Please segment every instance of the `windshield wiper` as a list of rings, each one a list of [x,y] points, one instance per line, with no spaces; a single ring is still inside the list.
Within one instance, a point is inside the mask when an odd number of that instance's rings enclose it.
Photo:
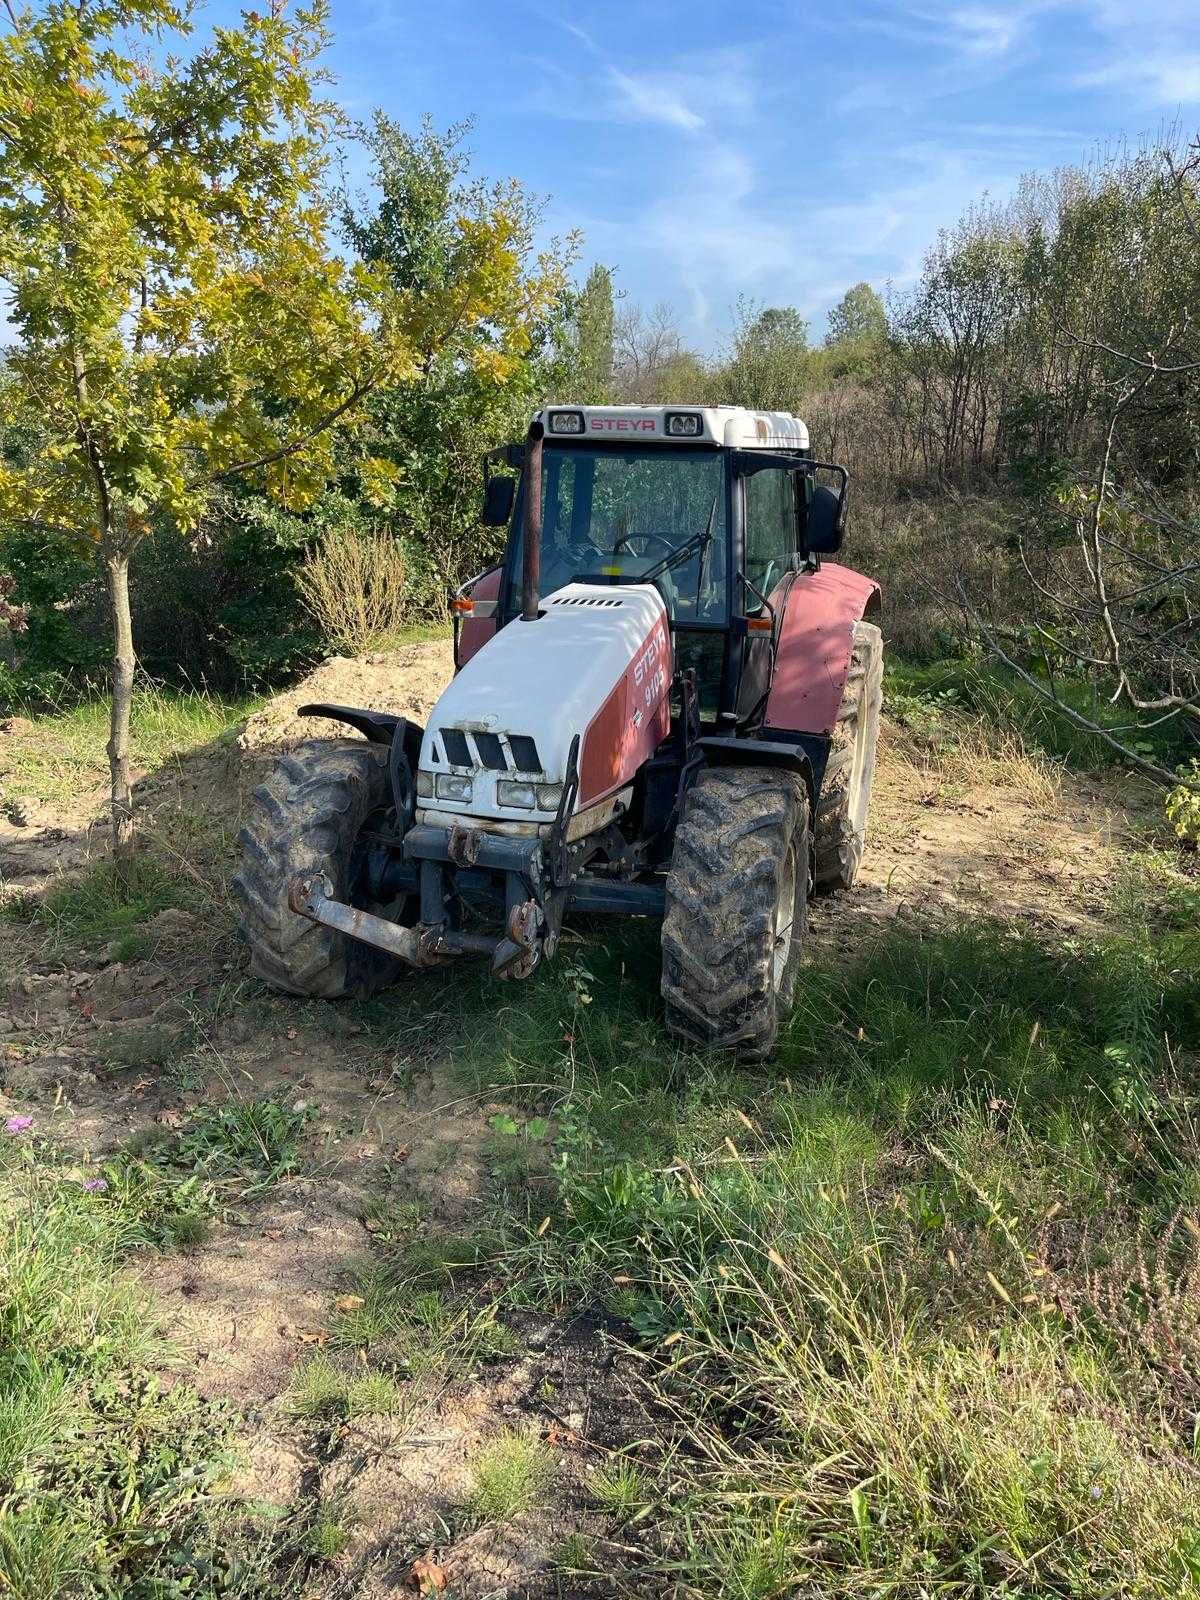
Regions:
[[[714,499],[705,529],[689,538],[666,555],[657,563],[639,576],[635,582],[650,582],[690,557],[698,551],[701,553],[697,583],[697,595],[703,575],[704,561],[713,536],[713,528],[720,497],[719,490]]]

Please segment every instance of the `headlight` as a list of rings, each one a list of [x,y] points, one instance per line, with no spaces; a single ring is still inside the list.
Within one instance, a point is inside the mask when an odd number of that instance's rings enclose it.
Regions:
[[[496,793],[499,804],[526,809],[557,810],[563,791],[563,784],[535,785],[525,782],[501,779],[497,782]]]
[[[669,437],[699,437],[702,432],[703,420],[701,414],[686,412],[666,412],[665,417],[665,431]]]
[[[498,780],[496,787],[497,801],[501,804],[526,809],[534,809],[537,803],[535,789],[532,784],[508,780]]]
[[[452,774],[437,774],[435,781],[435,790],[437,798],[464,803],[472,799],[472,777]]]
[[[426,799],[434,797],[434,780],[432,774],[424,770],[418,770],[416,778],[416,792],[418,797]]]
[[[549,419],[549,433],[557,435],[580,435],[584,433],[585,426],[583,411],[573,410],[551,411]]]

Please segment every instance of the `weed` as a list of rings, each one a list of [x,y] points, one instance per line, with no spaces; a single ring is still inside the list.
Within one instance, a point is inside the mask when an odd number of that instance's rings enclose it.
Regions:
[[[810,964],[769,1080],[663,1047],[654,1022],[653,959],[636,930],[587,951],[587,982],[553,969],[532,983],[503,1043],[468,1048],[462,1064],[475,1082],[508,1084],[516,1121],[554,1111],[554,1180],[548,1227],[519,1203],[508,1220],[504,1267],[509,1301],[555,1306],[598,1301],[626,1322],[628,1335],[699,1454],[666,1492],[665,1521],[692,1593],[768,1596],[793,1588],[857,1596],[880,1592],[1077,1593],[1171,1592],[1190,1582],[1200,1541],[1200,1496],[1192,1480],[1191,1304],[1197,1267],[1187,1225],[1200,1197],[1200,1132],[1189,1091],[1172,1078],[1179,1043],[1200,1035],[1200,943],[1194,936],[1195,894],[1161,863],[1140,862],[1117,893],[1108,937],[1047,947],[1029,934],[980,921],[934,931],[885,930],[854,960]],[[646,1487],[617,1464],[596,1485],[616,1516],[645,1503]]]
[[[256,1195],[297,1170],[300,1161],[299,1138],[310,1114],[308,1110],[288,1106],[268,1097],[250,1101],[230,1099],[219,1105],[203,1105],[197,1108],[176,1140],[164,1150],[161,1159],[211,1181],[236,1180],[243,1197]]]
[[[143,852],[121,868],[110,860],[98,861],[78,875],[64,880],[44,897],[37,908],[37,921],[45,927],[57,943],[89,948],[103,948],[123,939],[142,939],[145,924],[157,913],[177,903],[181,885],[151,853]]]
[[[365,1373],[349,1381],[346,1397],[346,1409],[348,1417],[373,1416],[393,1416],[405,1410],[405,1401],[403,1391],[393,1378],[381,1373]]]
[[[1121,759],[1117,751],[1103,739],[1061,716],[1053,704],[1006,668],[966,655],[922,665],[895,659],[888,667],[885,698],[890,713],[925,742],[953,741],[966,715],[982,722],[988,729],[1012,736],[1025,751],[1083,771],[1109,767]],[[1086,681],[1069,675],[1057,677],[1054,687],[1061,701],[1119,739],[1127,740],[1133,750],[1171,766],[1183,758],[1183,731],[1170,725],[1140,732],[1131,728],[1128,710],[1111,704]]]
[[[0,1201],[7,1223],[0,1235],[0,1277],[5,1289],[0,1316],[0,1388],[6,1398],[0,1416],[0,1590],[21,1600],[46,1600],[56,1595],[154,1597],[188,1593],[265,1594],[281,1547],[253,1533],[221,1493],[232,1462],[232,1415],[221,1405],[201,1398],[184,1382],[162,1390],[146,1368],[165,1353],[147,1309],[119,1269],[143,1235],[140,1215],[110,1191],[91,1192],[45,1148],[27,1144],[0,1155]],[[263,1578],[262,1588],[252,1586],[253,1568]],[[241,1588],[224,1580],[237,1571]]]
[[[295,1368],[283,1399],[285,1408],[291,1415],[310,1420],[345,1414],[349,1379],[324,1353],[318,1353]]]
[[[326,531],[318,544],[307,553],[294,574],[303,603],[327,637],[348,653],[359,654],[388,645],[404,627],[409,606],[407,561],[401,544],[388,532],[367,533],[335,526]]]
[[[305,1547],[317,1560],[333,1560],[345,1549],[349,1541],[349,1531],[329,1513],[321,1512],[307,1529],[304,1538]]]
[[[616,1459],[597,1470],[590,1480],[591,1495],[602,1510],[624,1521],[647,1500],[647,1491],[645,1476],[638,1467],[628,1460]]]
[[[473,1515],[487,1522],[507,1521],[533,1508],[551,1484],[555,1463],[546,1448],[529,1433],[507,1429],[481,1448],[473,1464],[474,1483],[468,1504]]]
[[[577,1531],[566,1536],[553,1552],[552,1559],[554,1566],[565,1575],[572,1576],[586,1573],[594,1569],[595,1563],[594,1541],[586,1535]]]

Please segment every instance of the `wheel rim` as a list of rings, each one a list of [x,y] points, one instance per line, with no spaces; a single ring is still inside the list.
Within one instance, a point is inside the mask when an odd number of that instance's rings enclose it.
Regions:
[[[792,949],[795,912],[797,873],[797,860],[795,846],[789,846],[780,876],[779,892],[773,919],[773,982],[776,990],[780,989]]]

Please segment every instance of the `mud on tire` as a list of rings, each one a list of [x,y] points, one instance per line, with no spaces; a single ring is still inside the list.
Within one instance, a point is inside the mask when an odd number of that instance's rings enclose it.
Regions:
[[[381,908],[360,900],[355,891],[353,846],[370,816],[382,815],[389,802],[385,749],[362,741],[317,740],[282,756],[266,781],[255,789],[248,821],[239,836],[243,852],[242,865],[233,878],[233,889],[241,907],[240,932],[250,948],[252,972],[272,987],[290,994],[327,998],[370,994],[394,980],[403,966],[396,958],[299,915],[288,904],[289,883],[298,875],[323,871],[333,883],[336,898],[396,916],[397,908]]]
[[[814,887],[820,889],[847,889],[853,886],[865,848],[866,824],[874,773],[882,703],[883,641],[878,625],[861,621],[855,624],[853,652],[817,805],[814,826]]]
[[[768,1056],[791,1008],[805,926],[810,863],[808,799],[800,777],[778,769],[741,766],[702,770],[689,792],[685,813],[677,831],[669,876],[662,934],[662,988],[669,1030],[697,1044],[732,1050],[747,1060]]]

